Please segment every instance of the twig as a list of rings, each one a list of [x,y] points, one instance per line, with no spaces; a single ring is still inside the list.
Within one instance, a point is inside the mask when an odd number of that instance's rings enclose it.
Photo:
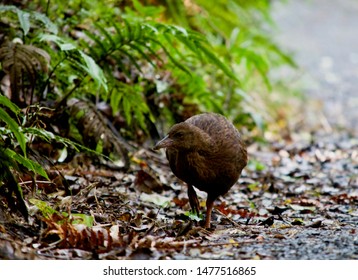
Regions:
[[[226,219],[236,227],[240,227],[241,222],[240,224],[236,222],[223,213],[217,209],[214,208],[214,211],[219,214],[226,218]]]

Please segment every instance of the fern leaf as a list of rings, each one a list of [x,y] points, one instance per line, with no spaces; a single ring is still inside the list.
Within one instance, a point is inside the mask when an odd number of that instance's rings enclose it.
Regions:
[[[108,41],[109,41],[110,45],[115,46],[116,44],[116,43],[113,38],[113,37],[101,24],[97,23],[95,23],[95,25]]]
[[[52,22],[49,18],[42,13],[32,11],[30,14],[31,16],[32,17],[41,22],[44,26],[50,33],[57,34],[58,32],[58,26]]]
[[[77,48],[74,44],[65,41],[61,38],[55,35],[43,35],[40,40],[47,40],[51,41],[55,43],[59,46],[62,51],[68,51],[70,56],[74,60],[76,65],[86,72],[90,76],[91,76],[98,85],[103,87],[105,91],[108,91],[107,81],[102,69],[98,65],[93,59],[93,58]],[[81,59],[77,58],[78,53]],[[95,35],[93,38],[97,38],[99,40]]]
[[[198,50],[196,42],[187,38],[188,37],[178,36],[177,39],[181,42],[189,49],[194,53],[198,55],[199,55],[202,53]]]
[[[268,89],[271,89],[271,85],[268,77],[269,65],[265,58],[261,55],[257,54],[257,53],[245,48],[238,48],[239,51],[242,56],[246,57],[249,62],[252,63],[260,75]]]
[[[23,128],[23,132],[26,134],[30,134],[30,135],[38,137],[48,142],[57,141],[57,142],[62,144],[67,147],[71,147],[75,149],[77,152],[81,150],[78,148],[80,148],[87,151],[92,151],[87,148],[80,145],[66,138],[56,135],[51,132],[41,129],[34,127],[30,127],[26,128]]]
[[[1,108],[0,109],[0,119],[6,123],[9,127],[9,128],[14,135],[18,142],[22,150],[24,155],[26,155],[26,142],[24,134],[20,131],[18,124],[12,119],[6,111]]]
[[[83,66],[83,64],[79,64],[97,83],[98,85],[103,87],[106,92],[108,91],[107,81],[105,76],[102,70],[94,60],[89,56],[83,52],[79,51],[80,54],[85,63]]]
[[[147,38],[151,41],[155,43],[160,46],[161,46],[162,49],[166,54],[172,63],[180,69],[185,72],[191,76],[191,74],[190,70],[181,63],[178,62],[161,42],[153,38]]]
[[[45,41],[49,41],[55,43],[61,50],[62,51],[66,51],[75,50],[76,48],[76,46],[74,44],[67,42],[59,36],[51,34],[43,34],[39,36],[40,40],[40,42]]]
[[[166,33],[164,33],[163,36],[163,38],[167,41],[168,45],[171,49],[171,52],[176,53],[176,55],[180,57],[180,61],[185,61],[185,57],[179,48],[176,47],[174,42],[173,41],[171,36]]]
[[[163,59],[161,57],[153,48],[150,44],[147,44],[147,42],[139,41],[138,42],[142,48],[143,48],[147,51],[154,57],[159,61],[163,63],[164,63]]]
[[[118,112],[119,111],[119,107],[121,100],[123,96],[123,92],[120,88],[119,86],[115,86],[113,89],[110,93],[110,104],[114,114]]]
[[[215,65],[219,67],[226,75],[234,80],[239,83],[240,83],[239,79],[235,76],[233,72],[227,67],[227,65],[222,62],[214,53],[210,51],[204,46],[200,44],[198,47],[206,56],[207,59]]]
[[[47,16],[41,13],[35,11],[25,12],[15,6],[11,5],[0,5],[0,13],[7,12],[12,12],[17,14],[20,25],[23,31],[25,36],[27,35],[30,29],[31,24],[30,19],[34,19],[37,21],[41,22],[44,26],[45,29],[54,34],[58,34],[58,29],[57,25],[52,22]]]
[[[5,149],[4,152],[8,158],[9,158],[20,164],[25,167],[29,170],[44,177],[44,178],[49,179],[47,174],[46,172],[40,164],[15,152],[15,151],[9,149]]]
[[[9,154],[9,151],[16,155],[14,151],[0,147],[0,171],[1,169],[0,178],[0,183],[6,183],[1,185],[2,189],[1,193],[5,196],[8,203],[10,207],[13,211],[19,210],[26,220],[28,220],[28,213],[26,205],[24,201],[21,187],[18,183],[14,175],[13,169],[19,170],[17,164]]]
[[[41,212],[44,218],[50,218],[52,214],[57,214],[58,212],[50,206],[47,202],[43,201],[34,198],[30,198],[32,199],[29,199],[29,202],[37,207]]]
[[[12,5],[0,5],[0,12],[15,11],[17,10],[17,7]]]
[[[20,112],[20,108],[15,104],[12,102],[6,97],[2,95],[0,95],[0,104],[4,105],[5,106],[10,109],[10,110],[16,114],[18,114]]]
[[[107,53],[109,49],[105,44],[106,44],[106,41],[100,38],[94,34],[88,31],[84,31],[84,33],[100,47],[102,51],[102,54],[107,54]],[[99,54],[98,57],[100,57]]]
[[[137,69],[138,71],[142,72],[141,68],[137,61],[137,60],[132,54],[132,53],[124,49],[120,49],[119,52],[120,52],[126,55],[126,56],[133,64]]]
[[[30,14],[19,9],[17,9],[17,14],[19,21],[21,27],[25,36],[27,35],[30,29]]]
[[[112,24],[115,29],[116,33],[116,36],[118,36],[118,39],[116,39],[120,42],[124,41],[123,40],[123,36],[121,28],[117,22],[113,22]]]
[[[129,40],[127,41],[132,41],[134,39],[132,35],[133,35],[132,29],[132,25],[125,19],[123,19],[124,24],[125,23],[124,27],[125,25],[124,32],[123,36]]]
[[[154,67],[156,67],[156,66],[153,62],[152,58],[151,58],[143,51],[141,47],[144,45],[140,45],[140,46],[134,43],[132,43],[130,44],[129,45],[130,48],[135,50],[146,60]],[[156,55],[155,55],[156,57],[158,56]]]
[[[133,105],[129,98],[124,97],[122,100],[123,110],[125,117],[125,118],[129,125],[131,125],[132,121],[132,109]]]
[[[50,56],[43,50],[30,45],[22,45],[18,39],[14,39],[12,42],[8,42],[4,43],[0,49],[0,61],[2,65],[5,72],[10,75],[11,89],[11,95],[14,101],[18,103],[19,99],[20,92],[24,86],[24,81],[25,77],[29,78],[32,91],[35,87],[36,82],[39,70],[46,72],[48,68],[48,65],[50,60]]]

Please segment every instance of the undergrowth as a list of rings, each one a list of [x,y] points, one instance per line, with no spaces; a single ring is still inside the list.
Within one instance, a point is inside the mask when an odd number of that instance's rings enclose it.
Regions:
[[[22,1],[20,6],[0,5],[0,76],[1,82],[0,109],[0,156],[8,176],[1,178],[1,188],[14,177],[21,176],[21,172],[30,172],[35,180],[39,176],[47,178],[46,169],[34,156],[28,157],[29,151],[34,152],[42,140],[54,146],[53,150],[58,150],[57,156],[49,159],[54,163],[64,160],[67,149],[92,151],[112,157],[123,157],[128,168],[128,139],[142,145],[147,139],[157,139],[170,125],[203,111],[212,111],[224,114],[233,120],[238,127],[254,131],[263,131],[267,120],[266,113],[255,110],[258,96],[268,94],[275,86],[270,77],[270,70],[286,65],[294,66],[292,59],[273,42],[266,31],[272,24],[269,0],[244,1],[240,0],[218,1],[213,4],[209,1],[150,1],[117,1],[38,1]],[[19,202],[23,200],[18,185],[13,185],[12,190],[6,194],[9,199],[14,193]],[[114,144],[118,153],[114,156],[111,152]],[[259,88],[261,94],[251,94]]]

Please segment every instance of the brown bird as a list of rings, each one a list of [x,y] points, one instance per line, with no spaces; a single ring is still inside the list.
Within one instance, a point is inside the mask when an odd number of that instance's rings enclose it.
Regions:
[[[160,140],[154,147],[154,151],[166,147],[166,156],[169,162],[171,170],[178,178],[187,183],[188,187],[188,195],[190,204],[193,211],[199,214],[199,202],[193,186],[207,193],[205,227],[210,228],[211,214],[214,202],[220,195],[224,195],[237,181],[243,169],[247,163],[247,151],[244,143],[235,127],[222,115],[211,113],[204,113],[192,117],[183,122],[173,125],[167,136]]]

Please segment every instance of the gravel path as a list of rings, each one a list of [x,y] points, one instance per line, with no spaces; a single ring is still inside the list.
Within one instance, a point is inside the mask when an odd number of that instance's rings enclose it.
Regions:
[[[285,48],[295,53],[298,64],[310,75],[305,84],[305,90],[308,95],[322,101],[326,118],[331,125],[347,129],[358,137],[358,36],[357,32],[358,24],[358,0],[327,0],[297,1],[291,0],[287,1],[276,1],[274,9],[274,18],[279,28],[278,41]]]
[[[297,62],[305,74],[302,78],[304,91],[312,103],[317,101],[321,102],[326,120],[332,128],[338,128],[339,134],[329,134],[325,136],[332,146],[339,146],[348,131],[352,136],[351,140],[353,144],[348,152],[352,160],[349,164],[351,168],[347,175],[355,179],[351,185],[341,184],[346,187],[346,191],[356,195],[358,188],[357,174],[358,170],[357,157],[353,154],[357,146],[358,126],[358,0],[303,0],[299,1],[293,0],[287,1],[275,1],[273,12],[278,27],[277,42],[286,49],[294,53]],[[290,239],[286,243],[282,242],[273,249],[266,250],[280,259],[356,259],[358,251],[358,240],[355,234],[351,233],[357,231],[357,218],[356,214],[337,219],[342,227],[336,231],[328,228],[316,232],[312,231],[302,231],[296,238],[297,243]],[[323,178],[328,177],[330,173],[322,169]],[[265,247],[261,249],[265,251]]]

